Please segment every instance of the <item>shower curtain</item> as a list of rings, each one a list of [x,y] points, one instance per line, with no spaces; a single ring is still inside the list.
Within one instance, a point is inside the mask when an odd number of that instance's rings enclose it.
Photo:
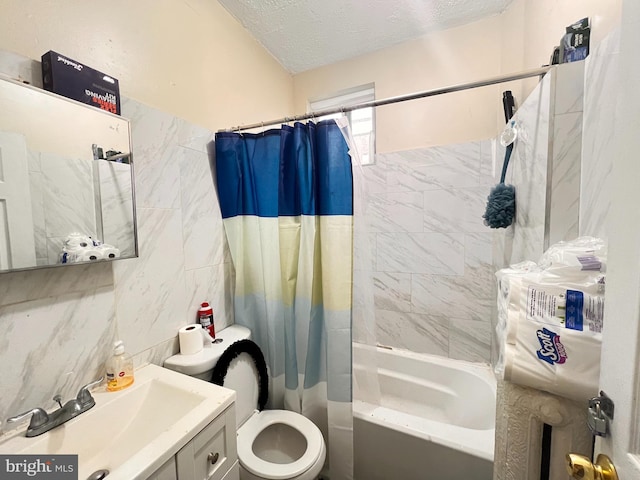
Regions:
[[[258,134],[218,133],[215,138],[217,190],[225,230],[235,270],[235,322],[251,329],[254,340],[264,352],[270,375],[269,408],[284,408],[302,413],[320,427],[327,444],[327,458],[332,480],[353,478],[351,336],[353,201],[353,180],[348,147],[339,128],[333,119],[317,123],[287,125]]]

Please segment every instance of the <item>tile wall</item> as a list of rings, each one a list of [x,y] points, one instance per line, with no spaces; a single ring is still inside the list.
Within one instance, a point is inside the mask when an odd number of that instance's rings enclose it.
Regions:
[[[550,179],[546,182],[550,187],[548,199],[549,205],[548,214],[548,244],[552,245],[558,241],[576,238],[579,234],[579,221],[581,173],[581,164],[583,140],[584,102],[585,62],[575,62],[556,67],[552,101],[553,117],[551,136],[553,140],[549,146],[551,163]]]
[[[577,237],[578,233],[578,208],[580,201],[580,160],[582,135],[583,63],[557,66],[521,104],[514,119],[518,129],[518,138],[508,169],[507,182],[515,186],[517,209],[514,225],[506,229],[492,230],[482,224],[487,195],[499,180],[505,151],[496,139],[376,155],[376,165],[362,167],[367,191],[364,216],[368,221],[369,237],[356,251],[370,244],[372,259],[375,330],[357,341],[373,341],[398,348],[476,362],[489,362],[492,357],[495,293],[495,270],[525,260],[537,261],[548,244]],[[364,281],[354,287],[366,289]]]
[[[493,298],[492,265],[492,233],[483,223],[482,216],[493,178],[484,168],[493,162],[482,159],[492,157],[494,148],[492,140],[412,150],[377,155],[375,165],[363,167],[367,190],[366,211],[373,254],[373,293],[375,304],[376,336],[379,343],[409,350],[472,361],[489,362],[490,342],[490,317]]]
[[[117,246],[123,258],[135,255],[133,224],[131,217],[132,208],[131,201],[122,203],[123,197],[131,199],[131,174],[130,165],[126,164],[101,161],[92,164],[83,159],[75,159],[44,152],[29,151],[29,176],[35,240],[36,260],[38,265],[54,265],[59,262],[59,258],[64,242],[70,233],[75,232],[83,233],[105,243]],[[102,211],[103,231],[98,231],[95,207],[94,175],[99,175],[103,209]]]
[[[608,220],[613,187],[611,180],[613,141],[615,133],[613,121],[618,95],[619,76],[614,73],[618,71],[620,59],[620,30],[615,30],[590,52],[589,57],[585,60],[587,71],[585,78],[585,128],[582,144],[583,151],[582,170],[582,183],[580,207],[580,234],[594,236],[607,239],[610,231]]]
[[[494,265],[498,268],[526,260],[537,261],[548,246],[563,240],[575,239],[579,233],[578,229],[582,143],[584,62],[556,66],[548,73],[518,109],[514,118],[518,131],[518,135],[507,175],[507,183],[514,184],[516,191],[516,217],[514,225],[506,229],[497,230],[494,239]],[[504,150],[500,146],[498,157],[501,165]]]

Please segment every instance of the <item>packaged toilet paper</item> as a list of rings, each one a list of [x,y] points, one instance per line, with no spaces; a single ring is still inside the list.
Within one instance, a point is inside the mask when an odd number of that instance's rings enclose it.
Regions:
[[[496,273],[497,281],[497,319],[496,332],[499,345],[511,344],[515,344],[518,323],[519,321],[519,312],[521,285],[520,278],[531,272],[539,271],[539,267],[535,262],[529,261],[525,261],[500,270]],[[497,374],[502,377],[504,373],[504,364],[505,360],[504,349],[499,349],[499,356],[494,368]]]
[[[504,380],[514,383],[545,391],[578,401],[584,401],[597,395],[600,367],[600,353],[601,341],[572,330],[565,330],[528,323],[522,323],[515,345],[506,344]]]
[[[499,359],[495,366],[496,373],[505,380],[581,401],[597,395],[604,312],[604,300],[606,257],[606,247],[601,239],[582,237],[571,242],[562,242],[551,247],[536,264],[525,262],[497,272],[498,286],[498,313],[497,332],[499,343]]]
[[[112,245],[103,243],[99,240],[94,239],[90,236],[75,232],[69,235],[64,242],[59,257],[59,263],[70,263],[88,262],[106,259],[115,259],[120,257],[120,250]]]
[[[558,272],[563,271],[583,272],[588,271],[606,272],[606,244],[603,240],[593,237],[581,237],[569,242],[560,242],[552,246],[543,254],[538,263],[541,269]]]

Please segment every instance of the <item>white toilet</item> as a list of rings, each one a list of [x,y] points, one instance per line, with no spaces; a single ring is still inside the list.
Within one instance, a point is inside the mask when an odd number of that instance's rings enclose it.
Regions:
[[[240,469],[240,479],[245,480],[275,479],[312,480],[317,478],[324,464],[326,453],[325,443],[322,434],[316,425],[301,414],[283,410],[258,410],[265,406],[268,394],[268,381],[263,357],[257,345],[250,340],[251,334],[250,330],[236,324],[216,333],[217,343],[207,346],[197,354],[172,356],[163,363],[165,367],[209,382],[215,377],[214,382],[236,391],[237,447]]]

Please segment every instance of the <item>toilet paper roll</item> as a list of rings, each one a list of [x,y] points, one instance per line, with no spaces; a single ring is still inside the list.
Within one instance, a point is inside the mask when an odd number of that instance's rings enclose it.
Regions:
[[[190,355],[198,353],[203,350],[203,345],[202,326],[199,324],[191,324],[179,329],[179,339],[180,353],[184,355]]]
[[[101,251],[97,249],[93,248],[77,248],[75,249],[65,249],[61,252],[60,259],[61,263],[71,263],[86,262],[95,261],[103,259],[103,255]]]
[[[516,340],[518,331],[518,326],[521,319],[521,316],[519,312],[511,310],[507,311],[506,328],[506,332],[505,339],[506,343],[512,345],[516,344]]]
[[[77,253],[78,256],[76,261],[91,261],[102,260],[104,257],[102,251],[97,248],[87,248]]]
[[[110,259],[119,258],[120,256],[120,250],[110,245],[104,244],[103,244],[96,248],[102,253],[102,257],[106,259]]]

